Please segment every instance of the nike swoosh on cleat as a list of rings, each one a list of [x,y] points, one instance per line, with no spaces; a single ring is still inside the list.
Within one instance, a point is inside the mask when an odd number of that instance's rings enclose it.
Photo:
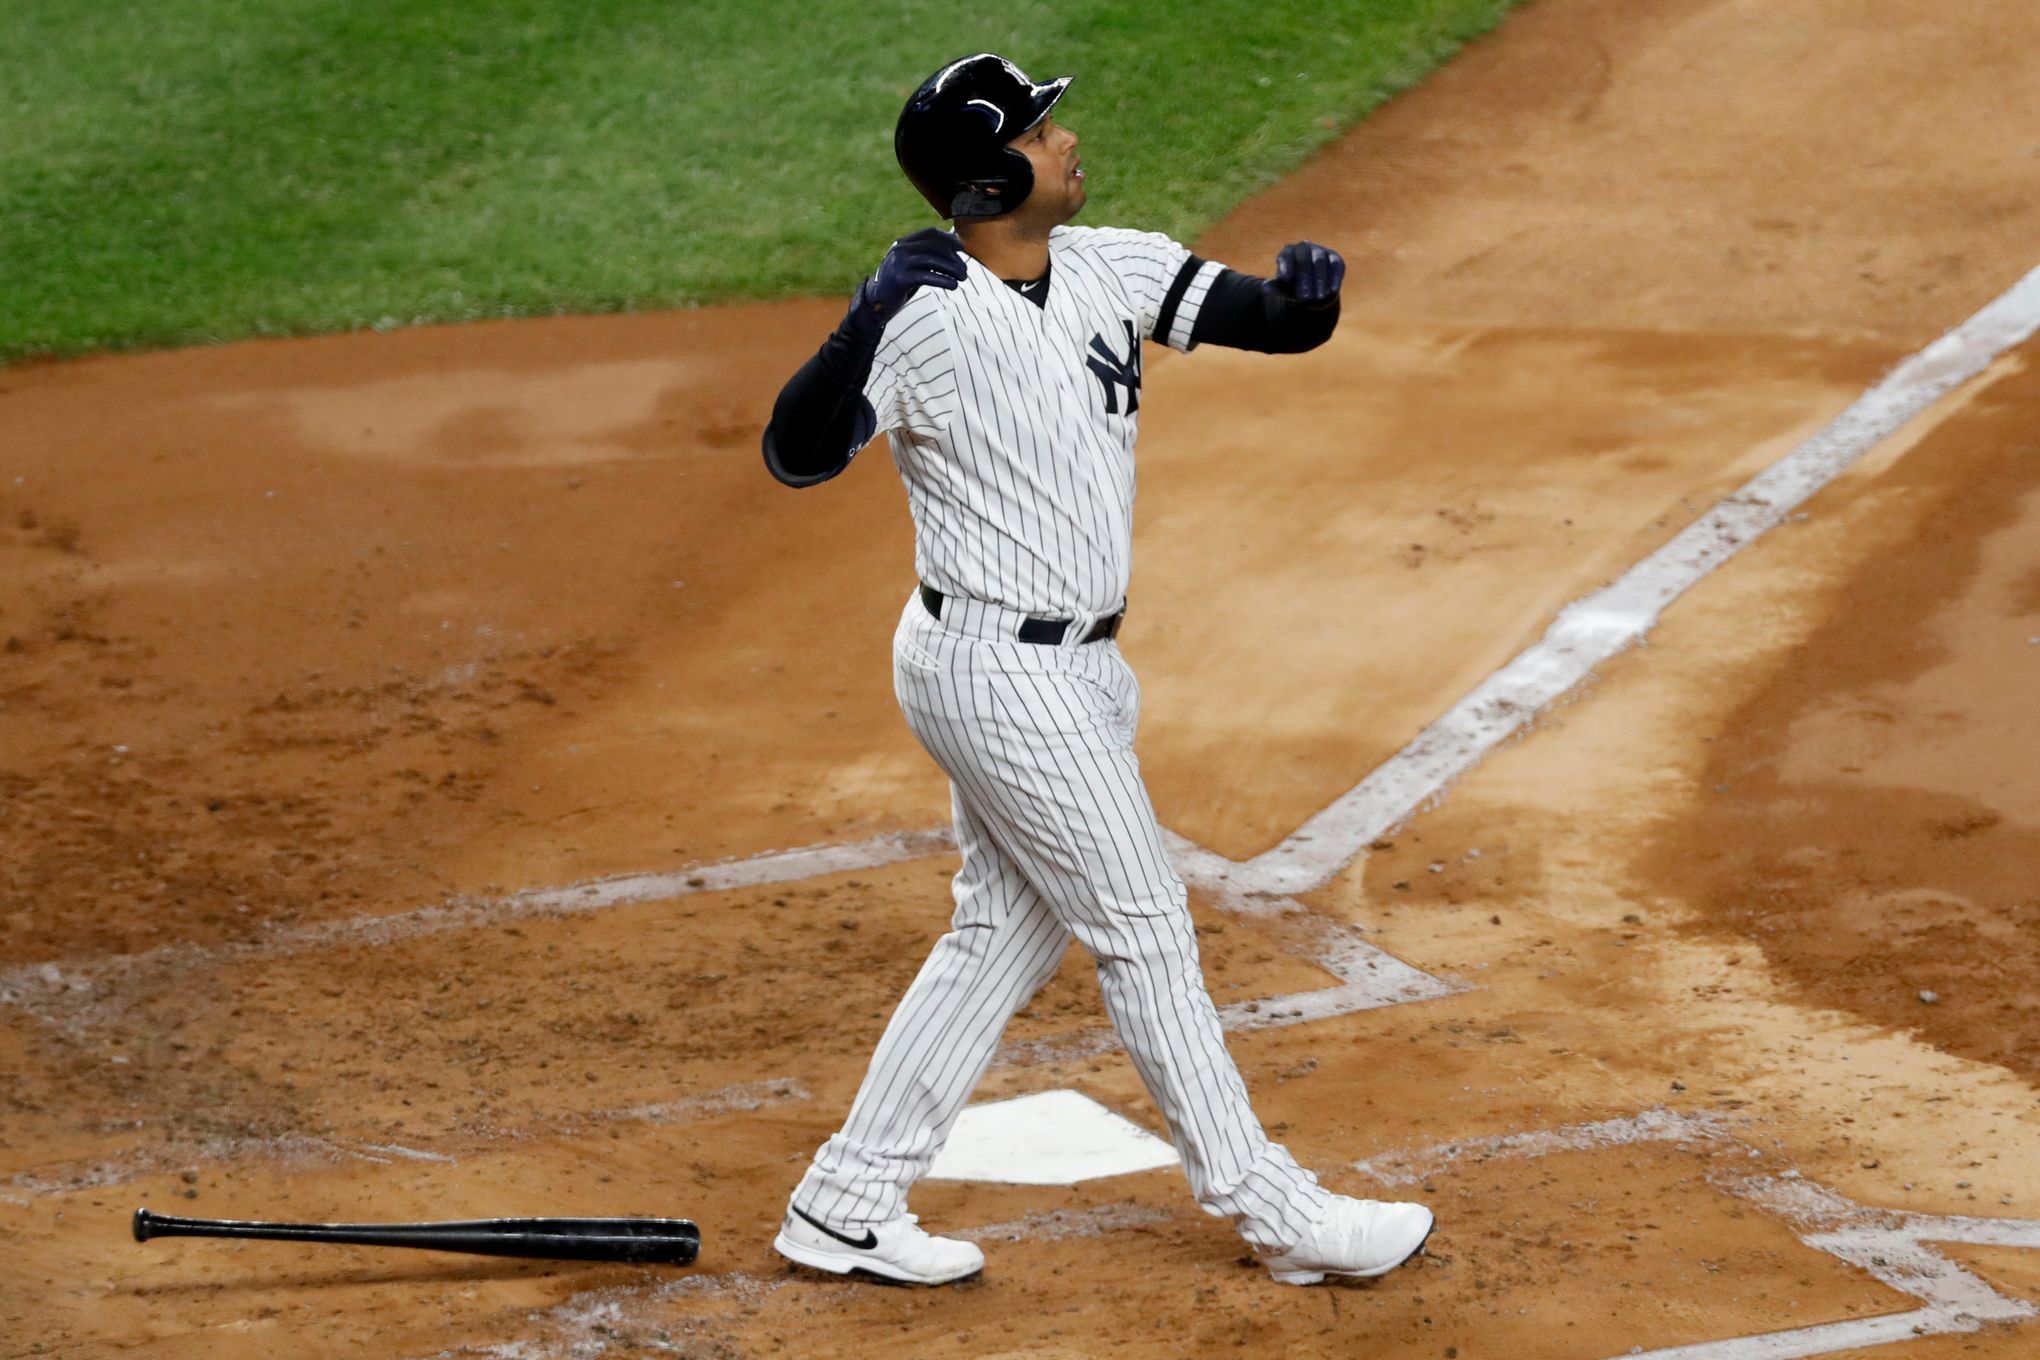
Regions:
[[[850,1247],[862,1250],[869,1250],[876,1247],[877,1239],[874,1231],[868,1227],[862,1240],[852,1238],[834,1230],[804,1212],[797,1207],[790,1206],[794,1214],[813,1227],[830,1237]]]

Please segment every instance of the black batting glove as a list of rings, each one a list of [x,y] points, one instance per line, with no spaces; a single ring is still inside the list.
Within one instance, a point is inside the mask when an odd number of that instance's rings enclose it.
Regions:
[[[1307,241],[1301,241],[1283,247],[1278,254],[1276,274],[1271,282],[1276,292],[1313,306],[1325,306],[1337,301],[1345,272],[1345,264],[1341,256],[1330,248]]]
[[[961,245],[955,236],[938,228],[924,228],[894,242],[873,276],[861,284],[853,311],[883,325],[921,286],[955,289],[966,275]]]

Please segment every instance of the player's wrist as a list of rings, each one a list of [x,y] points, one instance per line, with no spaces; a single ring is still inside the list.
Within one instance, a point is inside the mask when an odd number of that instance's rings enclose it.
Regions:
[[[875,279],[868,278],[861,282],[853,297],[843,325],[848,332],[861,338],[877,337],[890,319],[891,311],[882,304],[876,294]]]

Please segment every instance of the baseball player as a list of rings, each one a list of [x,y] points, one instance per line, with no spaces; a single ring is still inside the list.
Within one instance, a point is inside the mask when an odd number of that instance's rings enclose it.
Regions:
[[[896,693],[913,734],[949,776],[961,868],[953,880],[954,916],[887,1026],[850,1113],[794,1190],[775,1249],[807,1267],[932,1285],[977,1274],[984,1258],[975,1244],[925,1233],[905,1205],[988,1065],[1007,1021],[1054,974],[1072,937],[1092,953],[1113,1025],[1163,1115],[1199,1204],[1235,1226],[1283,1283],[1383,1274],[1419,1251],[1434,1222],[1425,1206],[1335,1197],[1262,1131],[1202,978],[1185,886],[1171,869],[1133,750],[1139,688],[1115,641],[1127,605],[1142,341],[1299,353],[1325,341],[1337,324],[1343,261],[1308,241],[1282,248],[1273,279],[1246,276],[1198,258],[1162,234],[1065,226],[1086,201],[1078,137],[1051,115],[1070,78],[1035,84],[1006,59],[982,53],[944,65],[910,97],[897,123],[894,148],[907,176],[956,232],[925,229],[895,242],[834,333],[784,387],[763,440],[766,465],[781,482],[803,488],[832,478],[881,430],[910,497],[919,587],[906,602],[894,639]]]

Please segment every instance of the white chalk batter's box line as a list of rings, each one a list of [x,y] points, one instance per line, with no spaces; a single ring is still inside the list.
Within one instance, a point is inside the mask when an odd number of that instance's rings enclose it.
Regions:
[[[461,902],[382,917],[355,918],[275,931],[259,942],[212,947],[174,946],[64,965],[32,965],[0,973],[0,998],[77,1039],[112,1028],[124,1017],[131,996],[151,980],[190,977],[203,970],[335,947],[379,947],[455,931],[497,927],[536,917],[558,918],[676,899],[699,893],[766,886],[907,862],[954,849],[950,832],[931,831],[883,836],[855,844],[782,851],[674,871],[617,876],[569,887],[528,891],[489,903]],[[1242,1031],[1290,1026],[1370,1009],[1447,996],[1466,988],[1423,972],[1368,943],[1359,928],[1314,915],[1293,899],[1242,892],[1226,878],[1234,863],[1168,832],[1171,853],[1187,883],[1211,890],[1222,908],[1266,924],[1301,948],[1297,955],[1335,977],[1334,986],[1275,997],[1236,1001],[1219,1009],[1226,1029]],[[1119,1042],[1108,1028],[1062,1038],[1008,1046],[1000,1052],[1001,1064],[1059,1061],[1111,1051]]]

